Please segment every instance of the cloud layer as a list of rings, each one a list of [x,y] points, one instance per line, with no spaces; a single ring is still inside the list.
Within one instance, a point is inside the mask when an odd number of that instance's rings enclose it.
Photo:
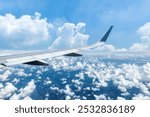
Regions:
[[[77,58],[73,58],[63,57],[48,59],[47,62],[51,65],[47,67],[41,67],[24,65],[14,66],[3,69],[0,70],[1,77],[0,82],[0,99],[60,99],[103,99],[150,99],[150,61],[149,56],[139,57],[135,56],[131,53],[132,56],[121,55],[121,57],[117,55],[113,56],[105,56],[101,55],[89,57],[88,56]]]

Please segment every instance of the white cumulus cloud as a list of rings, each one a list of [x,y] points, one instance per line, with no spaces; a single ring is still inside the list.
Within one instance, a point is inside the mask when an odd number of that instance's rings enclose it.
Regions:
[[[107,52],[115,50],[115,47],[112,45],[108,44],[104,44],[104,45],[95,49],[95,50],[100,51]]]
[[[26,87],[20,89],[19,92],[21,93],[17,94],[15,94],[9,99],[13,100],[24,99],[29,99],[29,97],[35,89],[36,87],[34,81],[35,80],[31,80],[27,85]]]
[[[0,45],[3,44],[3,46],[10,47],[19,48],[26,47],[39,44],[40,43],[49,39],[50,38],[49,31],[53,26],[51,23],[48,23],[46,18],[41,19],[41,14],[36,12],[34,16],[26,15],[24,15],[18,18],[11,14],[7,14],[3,16],[1,14],[0,17],[0,39],[2,43]]]
[[[0,81],[7,81],[9,76],[10,74],[11,76],[11,72],[8,70],[4,71],[1,75],[0,73]]]
[[[74,95],[74,92],[72,92],[72,89],[68,86],[70,85],[66,85],[65,88],[66,89],[62,91],[67,95],[72,96]]]
[[[72,23],[65,23],[63,26],[58,28],[57,33],[57,38],[50,47],[50,49],[63,49],[72,48],[84,46],[87,44],[87,39],[88,41],[89,36],[82,33],[83,32],[84,32],[85,23],[79,23],[76,25]]]
[[[144,26],[139,27],[139,29],[137,31],[140,36],[141,42],[139,43],[134,43],[130,48],[130,50],[140,51],[145,50],[149,50],[150,48],[150,22],[148,22],[143,25]]]
[[[0,89],[0,99],[2,99],[10,97],[17,89],[13,84],[8,82],[7,84],[6,82],[6,86]]]

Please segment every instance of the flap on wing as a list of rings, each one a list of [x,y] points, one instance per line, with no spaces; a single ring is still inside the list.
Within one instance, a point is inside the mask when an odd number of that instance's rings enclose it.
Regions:
[[[44,61],[40,60],[34,60],[36,61],[32,61],[23,63],[23,64],[34,65],[45,66],[50,65]]]
[[[65,54],[62,56],[66,56],[75,57],[82,56],[82,54],[74,53],[68,53],[70,54]]]

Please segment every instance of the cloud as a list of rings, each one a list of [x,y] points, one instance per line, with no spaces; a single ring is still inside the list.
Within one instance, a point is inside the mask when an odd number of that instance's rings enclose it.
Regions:
[[[49,38],[50,40],[49,30],[53,28],[53,25],[50,23],[48,23],[46,18],[41,19],[41,14],[36,12],[34,16],[26,15],[24,15],[18,18],[17,18],[13,15],[12,14],[8,14],[4,15],[5,16],[0,15],[0,36],[1,42],[0,46],[3,47],[9,47],[18,48],[29,47],[31,46],[40,44],[40,43],[48,40]]]
[[[28,97],[32,94],[36,87],[34,83],[34,80],[32,80],[26,85],[28,86],[24,86],[26,87],[20,89],[19,92],[21,93],[17,94],[15,94],[9,98],[12,100],[14,100],[18,99],[16,100],[21,99],[32,99]]]
[[[68,94],[65,99],[66,100],[70,100],[71,98]]]
[[[87,44],[87,39],[88,41],[89,36],[82,33],[83,32],[84,32],[85,23],[79,23],[76,25],[72,23],[65,23],[63,26],[58,28],[57,33],[57,37],[56,39],[50,47],[50,49],[63,49],[72,48],[84,46]]]
[[[36,87],[33,80],[31,80],[27,85],[25,88],[21,89],[20,90],[21,93],[20,94],[21,97],[25,97],[30,95],[34,90]]]
[[[70,85],[66,85],[65,88],[65,90],[63,90],[64,93],[69,96],[73,96],[74,94],[74,93],[70,87],[68,86]]]
[[[143,45],[142,43],[135,43],[128,49],[130,50],[139,51],[146,50],[147,49],[147,45]]]
[[[78,80],[74,80],[73,78],[72,83],[75,83],[77,85],[82,85],[84,83]]]
[[[106,100],[107,99],[105,95],[103,95],[105,94],[101,95],[97,96],[99,95],[94,95],[95,99],[98,100]]]
[[[105,52],[114,51],[115,49],[116,48],[112,45],[108,44],[106,44],[102,45],[102,46],[95,49],[97,51],[101,51]]]
[[[148,22],[143,25],[144,26],[139,27],[139,30],[138,28],[137,32],[140,36],[141,42],[139,43],[135,43],[128,49],[138,51],[145,50],[149,50],[150,48],[150,22]]]
[[[125,100],[125,98],[121,97],[117,97],[117,100]]]
[[[6,82],[6,86],[0,89],[0,99],[5,99],[11,96],[17,89],[13,84],[8,82],[7,84]]]
[[[81,72],[80,73],[75,75],[75,77],[78,77],[83,80],[84,78],[84,74],[85,73]],[[80,69],[79,66],[78,69]],[[82,64],[81,63],[81,65],[82,65]]]
[[[15,74],[18,74],[16,75],[20,77],[21,76],[27,77],[26,76],[28,75],[26,74],[24,69],[18,69],[18,72]]]
[[[4,71],[1,75],[0,73],[0,81],[7,81],[9,76],[10,74],[11,76],[11,72],[8,70]]]
[[[146,44],[147,42],[150,46],[150,22],[148,22],[146,23],[138,29],[138,33],[140,34],[142,43]]]
[[[148,96],[146,96],[140,93],[141,94],[138,94],[131,99],[135,100],[150,100],[150,97]]]

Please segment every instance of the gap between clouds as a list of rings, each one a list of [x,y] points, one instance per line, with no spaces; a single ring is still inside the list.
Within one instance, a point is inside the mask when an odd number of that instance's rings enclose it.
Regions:
[[[83,46],[87,45],[87,42],[89,38],[89,35],[85,34],[84,33],[86,24],[84,23],[72,24],[74,23],[65,23],[61,26],[56,29],[55,24],[48,22],[46,18],[41,18],[41,14],[39,13],[35,13],[34,16],[26,15],[24,15],[18,18],[11,14],[7,14],[3,16],[1,14],[0,17],[0,38],[1,44],[0,42],[0,47],[7,47],[4,49],[24,49],[30,47],[36,48],[37,45],[41,46],[46,43],[50,43],[48,41],[53,39],[51,32],[56,31],[56,38],[53,42],[49,44],[49,49],[61,49],[74,48]],[[140,36],[141,42],[137,43],[135,43],[128,49],[116,49],[113,45],[105,44],[105,45],[101,47],[96,49],[98,51],[126,50],[138,51],[150,49],[150,22],[146,23],[137,30],[137,31]]]

